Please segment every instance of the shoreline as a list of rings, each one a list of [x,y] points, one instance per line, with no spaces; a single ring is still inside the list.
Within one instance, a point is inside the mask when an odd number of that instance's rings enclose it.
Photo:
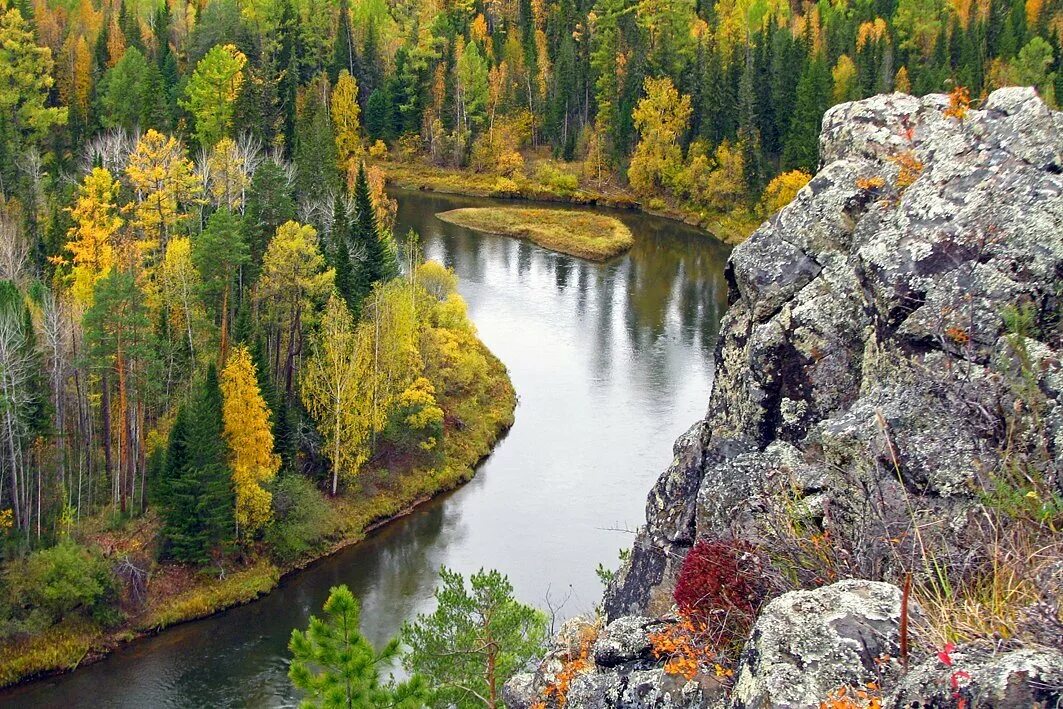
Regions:
[[[439,167],[423,163],[380,159],[368,161],[383,171],[388,185],[404,190],[494,199],[578,205],[637,212],[682,223],[704,231],[707,235],[729,245],[736,245],[744,241],[761,222],[759,218],[749,224],[737,223],[729,226],[723,222],[734,219],[727,213],[697,213],[664,203],[657,206],[643,202],[626,190],[618,189],[612,192],[599,191],[582,186],[572,189],[554,187],[528,177],[520,177],[515,180],[488,174]]]
[[[504,405],[499,415],[490,417],[483,441],[475,441],[477,431],[472,427],[466,428],[463,443],[472,444],[472,451],[463,456],[464,449],[448,450],[444,459],[430,470],[438,474],[439,484],[426,487],[400,475],[404,487],[397,497],[383,500],[389,506],[385,512],[362,520],[322,547],[288,564],[279,565],[267,556],[259,557],[222,578],[199,582],[188,589],[163,599],[157,606],[147,604],[139,615],[128,618],[121,627],[109,630],[89,627],[84,624],[59,624],[36,636],[0,645],[0,658],[7,652],[25,661],[26,667],[0,667],[0,704],[7,694],[16,695],[20,688],[31,686],[34,682],[75,671],[79,668],[102,660],[123,646],[158,635],[170,628],[214,616],[236,607],[247,605],[269,594],[287,579],[317,563],[364,541],[373,533],[416,512],[418,508],[472,480],[480,466],[504,438],[513,424],[517,398],[505,365],[478,339],[491,367],[490,380],[492,390],[501,386]],[[344,496],[329,500],[334,512],[346,506]],[[205,606],[195,604],[200,594],[206,594],[212,601]],[[27,651],[40,658],[36,661],[26,659]],[[387,496],[378,494],[373,500],[377,502]],[[484,406],[483,413],[488,415],[492,410]],[[458,432],[447,432],[456,437]]]

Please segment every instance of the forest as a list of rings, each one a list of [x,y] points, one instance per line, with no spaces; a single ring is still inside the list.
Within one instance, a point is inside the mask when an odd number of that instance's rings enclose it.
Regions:
[[[583,189],[629,193],[648,209],[666,209],[742,231],[787,202],[817,168],[819,122],[829,106],[882,92],[958,92],[976,102],[995,86],[1033,84],[1051,106],[1063,95],[1063,7],[1058,0],[805,0],[229,0],[0,0],[0,522],[4,571],[0,592],[0,635],[26,659],[20,639],[77,622],[105,628],[143,589],[144,561],[223,571],[267,557],[290,564],[329,536],[395,511],[399,501],[455,484],[510,418],[513,402],[502,367],[478,341],[451,271],[420,256],[415,235],[395,240],[395,202],[384,189],[393,172],[411,166],[482,176],[501,194],[518,193],[520,180],[532,180],[566,196]],[[147,530],[157,542],[125,557],[123,543]],[[86,542],[91,536],[124,562],[117,572]]]

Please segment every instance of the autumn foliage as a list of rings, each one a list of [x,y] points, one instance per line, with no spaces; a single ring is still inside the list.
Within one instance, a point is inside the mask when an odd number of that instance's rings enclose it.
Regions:
[[[742,542],[701,540],[691,549],[682,564],[673,597],[681,615],[703,629],[706,642],[721,648],[743,640],[765,597],[767,586],[760,558],[750,546]]]

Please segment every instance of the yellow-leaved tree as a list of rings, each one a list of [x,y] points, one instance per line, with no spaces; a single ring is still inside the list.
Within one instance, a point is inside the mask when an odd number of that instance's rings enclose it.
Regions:
[[[658,79],[650,78],[645,79],[645,98],[641,99],[633,113],[634,123],[641,137],[629,164],[628,175],[632,187],[643,194],[650,194],[662,187],[671,188],[675,177],[683,167],[683,154],[680,140],[688,129],[692,111],[690,95],[680,95],[670,79],[666,77]]]
[[[360,128],[360,108],[358,102],[358,86],[356,81],[345,68],[340,73],[331,96],[331,112],[336,144],[338,163],[341,171],[347,171],[360,149],[361,144],[359,132]]]
[[[76,301],[85,306],[91,305],[94,285],[107,274],[115,262],[114,237],[123,224],[116,202],[120,186],[108,170],[98,167],[85,177],[80,186],[73,206],[69,209],[74,225],[68,232],[69,240],[66,246],[72,257],[72,293]]]
[[[246,163],[237,145],[233,139],[226,137],[218,141],[210,151],[207,162],[209,188],[214,204],[219,207],[224,206],[235,212],[243,207],[246,190],[250,182]]]
[[[185,156],[183,147],[175,137],[163,135],[152,128],[141,138],[130,156],[126,172],[136,197],[133,223],[142,233],[142,248],[149,254],[153,252],[164,253],[168,238],[175,227],[188,216],[180,207],[196,202],[200,192],[199,181],[194,174],[193,165]]]
[[[760,202],[760,212],[763,217],[767,218],[791,202],[799,191],[811,180],[811,175],[801,170],[791,170],[778,175],[769,182],[765,189]]]
[[[169,241],[162,261],[157,271],[157,280],[162,298],[162,304],[168,313],[171,326],[170,331],[183,330],[188,344],[190,360],[194,363],[196,354],[195,332],[204,321],[201,303],[198,296],[202,290],[201,277],[192,260],[191,243],[189,237],[176,237]]]
[[[235,511],[238,533],[250,538],[270,521],[271,514],[271,494],[265,487],[275,476],[280,467],[281,461],[274,451],[274,441],[270,424],[270,412],[261,394],[254,363],[248,350],[241,346],[233,350],[222,372],[220,382],[223,398],[222,410],[224,434],[230,453],[230,462],[235,493]]]
[[[319,330],[312,343],[311,355],[304,366],[300,382],[303,403],[327,443],[327,453],[332,465],[331,494],[337,494],[340,477],[351,480],[369,456],[367,440],[372,427],[372,394],[366,387],[367,380],[363,375],[370,367],[372,360],[372,348],[367,336],[369,332],[365,327],[356,328],[344,299],[334,292],[326,305]]]
[[[264,255],[262,271],[255,294],[260,307],[264,309],[267,323],[273,331],[270,335],[276,349],[271,353],[279,364],[285,395],[292,396],[294,392],[294,375],[296,359],[302,351],[304,326],[311,326],[315,307],[325,300],[335,286],[335,270],[327,267],[326,260],[320,249],[316,230],[311,226],[289,220],[278,228]]]

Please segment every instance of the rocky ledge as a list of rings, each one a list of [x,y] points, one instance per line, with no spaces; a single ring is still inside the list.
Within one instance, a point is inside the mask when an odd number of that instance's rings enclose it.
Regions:
[[[730,305],[716,349],[716,375],[707,414],[676,442],[673,463],[654,486],[629,560],[606,591],[600,619],[570,622],[536,673],[517,676],[506,686],[507,707],[815,707],[844,687],[852,706],[907,707],[1059,706],[1063,699],[1063,626],[1060,622],[1060,565],[1027,585],[1026,604],[1005,627],[945,629],[938,604],[925,610],[899,586],[940,589],[939,600],[979,572],[1008,529],[1006,515],[1041,514],[1063,491],[1063,423],[1060,321],[1063,272],[1063,114],[1052,112],[1030,88],[996,90],[977,111],[951,102],[948,96],[885,95],[835,107],[824,117],[821,141],[822,169],[791,203],[734,250],[728,268]],[[670,669],[658,647],[661,628],[674,624],[676,580],[692,547],[702,542],[730,545],[760,557],[770,589],[733,661]]]

